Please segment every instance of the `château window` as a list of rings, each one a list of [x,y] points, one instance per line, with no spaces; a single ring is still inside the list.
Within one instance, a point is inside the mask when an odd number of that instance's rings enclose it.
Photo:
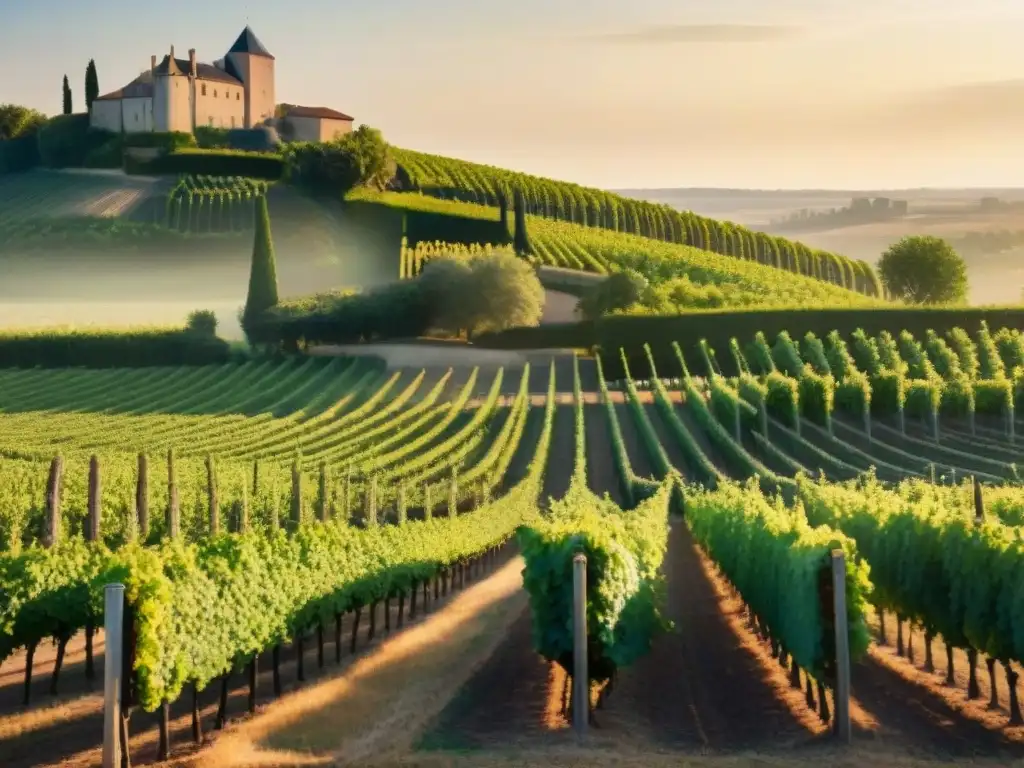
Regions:
[[[214,89],[213,94],[214,97],[217,97],[218,93],[216,89]]]
[[[236,101],[240,101],[240,92],[236,92]]]
[[[206,96],[207,94],[207,88],[206,84],[202,84],[201,89],[201,95]]]

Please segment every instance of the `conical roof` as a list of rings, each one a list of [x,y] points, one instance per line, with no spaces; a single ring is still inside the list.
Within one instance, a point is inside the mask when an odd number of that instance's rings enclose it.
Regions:
[[[231,47],[227,53],[248,54],[260,56],[272,59],[275,59],[267,50],[259,40],[249,26],[247,25]]]

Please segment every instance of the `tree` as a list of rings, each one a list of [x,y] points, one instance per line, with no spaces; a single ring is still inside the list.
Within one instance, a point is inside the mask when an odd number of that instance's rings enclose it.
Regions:
[[[502,330],[513,327],[538,325],[542,316],[545,297],[544,290],[536,273],[529,263],[509,253],[499,253],[474,258],[470,263],[471,274],[467,293],[453,295],[452,300],[465,302],[468,315],[467,329],[472,333]]]
[[[67,75],[64,75],[63,82],[63,115],[71,115],[73,110],[72,99],[72,94]]]
[[[626,269],[610,276],[581,298],[577,306],[584,319],[592,320],[620,309],[625,309],[641,301],[649,290],[649,283],[643,275],[633,269]]]
[[[517,254],[524,255],[532,253],[532,248],[527,231],[525,199],[521,191],[517,188],[514,193],[514,232],[513,241],[514,249]]]
[[[267,205],[266,195],[259,195],[256,200],[256,225],[247,297],[242,319],[244,327],[250,327],[265,312],[278,304],[278,293],[275,257],[271,233],[269,212]]]
[[[0,104],[0,141],[14,139],[31,133],[47,122],[46,115],[33,109],[13,104]]]
[[[885,286],[893,298],[921,304],[932,303],[959,303],[965,301],[968,285],[965,261],[946,240],[932,236],[908,236],[891,246],[882,256],[878,264],[878,271]]]
[[[395,176],[396,166],[389,147],[378,130],[362,124],[358,129],[330,142],[311,142],[291,145],[286,152],[289,175],[303,184],[333,193],[345,193],[355,187],[362,186],[383,190]]]
[[[470,326],[473,320],[468,302],[457,297],[469,295],[473,273],[469,264],[465,261],[447,257],[437,257],[429,260],[416,280],[430,313],[433,325],[440,329],[458,333]]]
[[[87,111],[91,112],[91,108],[93,103],[99,95],[99,89],[98,76],[94,59],[90,59],[86,69],[85,80],[85,98]]]

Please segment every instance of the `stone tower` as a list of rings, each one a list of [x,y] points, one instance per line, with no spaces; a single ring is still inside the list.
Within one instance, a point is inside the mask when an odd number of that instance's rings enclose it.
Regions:
[[[187,65],[183,67],[181,62],[174,57],[174,49],[171,45],[170,52],[158,65],[155,57],[151,57],[151,74],[153,85],[153,130],[159,132],[177,131],[191,132],[193,128],[191,110],[190,80],[188,76]]]
[[[244,84],[244,128],[252,128],[257,126],[265,120],[274,117],[275,107],[275,60],[247,25],[225,56],[225,67],[228,72],[239,79]]]

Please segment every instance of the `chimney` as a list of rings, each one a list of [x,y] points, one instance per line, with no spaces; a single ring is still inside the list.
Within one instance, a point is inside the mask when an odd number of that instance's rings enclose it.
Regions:
[[[190,74],[192,78],[196,78],[197,74],[196,49],[189,49]]]
[[[155,74],[155,70],[157,65],[157,56],[152,54],[151,59],[151,67],[150,71],[151,75]]]
[[[174,53],[174,47],[172,44],[170,47],[170,58],[173,59],[175,58]]]

